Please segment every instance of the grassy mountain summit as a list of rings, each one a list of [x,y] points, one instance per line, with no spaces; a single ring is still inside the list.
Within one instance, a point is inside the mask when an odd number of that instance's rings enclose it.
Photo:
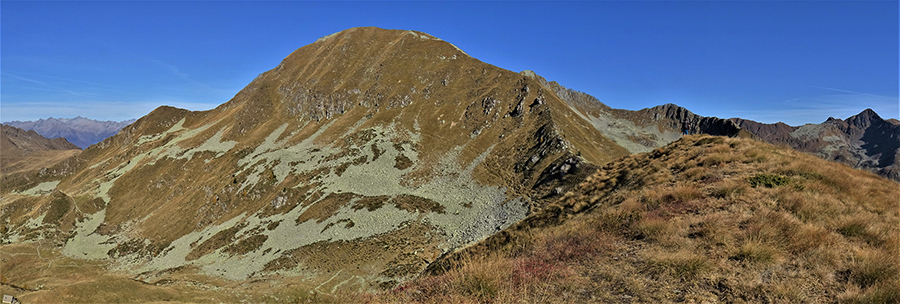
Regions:
[[[747,139],[700,136],[689,136],[664,147],[611,162],[555,202],[500,233],[434,266],[433,273],[377,298],[377,302],[477,303],[489,298],[501,302],[581,303],[586,302],[827,302],[896,303],[900,300],[900,231],[900,190],[895,183],[869,173],[791,150]]]
[[[628,154],[627,150],[605,137],[532,76],[504,70],[475,60],[450,44],[421,32],[357,28],[327,36],[294,52],[273,70],[263,73],[229,101],[212,110],[199,113],[163,106],[61,165],[72,170],[4,185],[3,241],[12,249],[28,251],[30,246],[55,248],[47,255],[100,263],[137,282],[169,286],[194,286],[198,275],[208,287],[223,279],[237,282],[282,280],[288,284],[300,284],[325,294],[390,287],[416,276],[439,256],[485,238],[526,216],[545,199],[556,195],[598,165]],[[42,268],[24,268],[6,277],[18,286],[49,276]],[[58,276],[52,284],[60,288],[73,284]]]
[[[841,171],[811,174],[782,171],[786,155],[803,160],[805,156],[752,141],[711,137],[680,138],[680,122],[690,121],[700,133],[757,139],[732,121],[698,115],[672,104],[637,111],[613,110],[588,95],[563,87],[528,71],[516,73],[478,61],[451,44],[421,32],[356,27],[330,35],[297,50],[216,109],[198,112],[162,106],[109,138],[45,170],[21,174],[0,184],[0,259],[2,290],[32,303],[66,299],[83,302],[240,302],[353,301],[365,298],[343,298],[341,294],[369,294],[404,286],[396,296],[371,300],[418,300],[406,288],[437,298],[437,292],[474,301],[510,298],[504,293],[540,280],[553,283],[538,294],[523,293],[528,301],[609,299],[596,275],[578,264],[624,246],[631,252],[662,244],[656,251],[615,258],[611,264],[642,259],[633,269],[655,274],[654,283],[690,273],[691,283],[726,261],[750,262],[735,251],[746,243],[745,227],[763,227],[774,207],[754,207],[762,196],[784,195],[805,218],[793,220],[788,212],[773,223],[788,230],[762,231],[757,239],[773,264],[783,266],[797,254],[812,254],[824,246],[791,247],[805,236],[789,229],[810,219],[830,218],[841,222],[849,209],[864,211],[861,226],[814,226],[813,235],[841,245],[833,229],[865,242],[874,258],[895,250],[896,206],[886,203],[856,206],[856,192],[828,200],[829,189],[843,193]],[[847,279],[815,290],[856,286],[860,295],[891,294],[892,275],[860,283],[848,255],[816,257],[840,266]],[[713,244],[684,217],[735,211],[741,215],[708,220],[730,238]],[[472,279],[464,270],[484,269],[513,286]],[[551,234],[560,226],[578,230],[589,240],[575,236],[556,242]],[[879,199],[894,196],[897,187],[864,192]],[[645,289],[615,295],[656,299]],[[790,243],[767,243],[775,233],[788,234]],[[483,263],[522,263],[527,268],[497,268]],[[885,184],[871,175],[859,175],[873,187]],[[689,293],[689,286],[678,285],[679,293],[704,297],[705,293]],[[693,263],[678,271],[681,257]],[[740,280],[723,284],[744,289]],[[671,249],[677,253],[671,261],[663,255]],[[429,282],[426,273],[445,274]],[[509,277],[519,271],[532,277]],[[822,198],[832,205],[812,203]],[[580,285],[551,285],[570,281]],[[703,256],[721,250],[721,256]]]

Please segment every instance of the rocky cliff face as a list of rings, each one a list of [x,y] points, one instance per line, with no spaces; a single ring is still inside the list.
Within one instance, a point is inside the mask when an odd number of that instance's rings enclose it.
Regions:
[[[900,126],[882,118],[870,108],[845,120],[831,118],[820,124],[809,124],[797,127],[788,126],[782,123],[772,124],[763,124],[752,121],[735,118],[730,119],[742,128],[759,136],[762,140],[775,144],[781,144],[789,146],[797,150],[813,154],[825,159],[843,163],[855,168],[868,170],[895,181],[900,181],[900,168],[896,165],[897,156],[900,151]]]
[[[51,138],[63,137],[70,142],[83,149],[102,140],[114,135],[122,128],[134,122],[136,120],[128,120],[119,122],[111,121],[99,121],[86,118],[80,116],[75,118],[54,118],[42,119],[35,121],[13,121],[5,124],[27,130],[33,130],[44,137]]]
[[[868,170],[892,180],[900,181],[900,168],[895,164],[900,150],[900,125],[893,120],[885,120],[872,110],[868,109],[845,120],[830,118],[821,124],[809,124],[797,127],[787,125],[783,123],[765,124],[738,118],[724,119],[700,116],[674,104],[669,104],[633,111],[610,108],[588,94],[566,88],[554,82],[548,82],[538,76],[538,80],[549,88],[585,120],[590,122],[593,127],[632,153],[647,152],[681,138],[681,127],[683,122],[689,122],[693,127],[692,133],[737,137],[756,138],[774,144],[787,145],[797,150],[813,154],[825,159],[846,164],[854,168]]]

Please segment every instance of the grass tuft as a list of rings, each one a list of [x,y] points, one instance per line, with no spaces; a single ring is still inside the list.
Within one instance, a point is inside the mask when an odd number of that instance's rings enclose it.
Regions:
[[[666,273],[677,277],[686,278],[693,278],[712,268],[712,264],[707,257],[687,252],[678,252],[673,254],[666,253],[653,256],[648,259],[648,265],[651,271],[658,273]]]
[[[772,246],[756,239],[750,239],[741,246],[736,254],[732,258],[736,260],[745,261],[767,265],[772,264],[777,261],[778,254],[778,250]]]
[[[857,261],[850,267],[850,277],[853,282],[863,288],[883,284],[891,283],[896,284],[900,267],[898,267],[897,257],[881,252],[864,252],[858,256]]]

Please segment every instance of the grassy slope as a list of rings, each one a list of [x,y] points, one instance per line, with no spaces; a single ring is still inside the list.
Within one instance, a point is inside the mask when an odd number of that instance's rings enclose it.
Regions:
[[[28,189],[43,181],[59,181],[57,188],[73,201],[65,222],[47,243],[62,244],[72,235],[72,222],[105,208],[103,222],[96,234],[125,236],[108,252],[112,261],[139,261],[121,257],[133,254],[149,259],[163,254],[174,241],[190,233],[247,214],[282,215],[331,193],[321,183],[353,180],[334,172],[361,167],[371,171],[400,169],[395,165],[384,168],[372,163],[376,156],[366,157],[378,142],[382,158],[403,147],[418,156],[414,167],[398,181],[408,191],[442,175],[457,177],[462,169],[443,166],[446,156],[464,169],[479,159],[476,182],[505,191],[508,198],[524,195],[541,196],[559,185],[552,183],[538,190],[533,187],[543,171],[558,159],[576,154],[599,165],[628,153],[578,119],[565,104],[531,78],[491,66],[465,55],[448,43],[409,32],[363,28],[350,30],[299,49],[274,70],[262,74],[230,101],[211,111],[195,112],[163,106],[108,139],[55,167],[70,168],[68,175],[43,177],[0,186],[4,190]],[[256,250],[278,255],[275,263],[300,257],[311,269],[328,268],[341,274],[326,273],[309,281],[326,281],[319,290],[327,292],[356,275],[387,276],[405,281],[406,272],[380,268],[400,263],[412,275],[443,251],[432,248],[444,240],[422,236],[436,234],[405,229],[352,243],[365,245],[363,250],[349,250],[344,242],[320,242],[289,250],[259,248],[276,225],[265,223],[238,233],[234,228],[216,238],[195,240],[186,259],[191,261],[222,248],[236,260]],[[340,151],[328,156],[343,164],[301,165],[292,155],[314,153],[306,148],[294,149],[262,162],[241,165],[240,161],[269,139],[287,142],[277,148],[285,151],[314,135],[319,146]],[[15,213],[5,213],[14,229],[45,212],[48,199],[15,197],[8,201],[19,207]],[[285,221],[292,224],[341,216],[335,210],[349,204],[354,197],[346,194]],[[339,221],[304,231],[305,235],[278,232],[301,240],[308,235],[328,240],[333,231],[355,227]],[[7,275],[11,284],[33,283],[44,279],[53,280],[55,272],[42,269]],[[476,198],[461,207],[460,223],[492,215],[465,211],[478,209]],[[224,154],[199,148],[207,142],[237,142]],[[276,164],[291,163],[298,169],[282,180],[274,178]],[[466,188],[461,191],[446,191],[455,199],[481,193]],[[29,230],[25,240],[32,242],[50,226]],[[259,182],[249,182],[257,164],[266,167]],[[118,278],[131,285],[136,274],[124,269]],[[481,237],[495,231],[482,221],[490,230],[463,231]],[[381,197],[383,187],[371,192],[353,193],[362,196]],[[275,212],[273,202],[280,197],[288,205]],[[389,250],[378,241],[397,235]],[[384,133],[373,143],[365,135],[370,131]],[[301,268],[295,263],[281,268],[270,267],[267,271]],[[97,300],[75,292],[75,301]],[[369,261],[377,266],[361,268],[357,261]],[[419,239],[429,242],[426,250],[416,247]],[[148,275],[140,279],[150,284],[158,278]],[[578,176],[582,171],[571,169],[566,176]],[[402,209],[395,213],[406,217],[411,211]],[[356,220],[356,231],[367,226]],[[329,253],[311,256],[309,250]],[[168,270],[159,270],[159,275],[169,277]],[[46,291],[43,298],[59,295]],[[178,285],[188,281],[177,276]],[[192,160],[181,157],[190,151]],[[58,287],[59,294],[72,294]],[[417,198],[418,203],[435,202]],[[374,259],[371,250],[381,255]]]
[[[464,303],[477,302],[573,303],[588,302],[834,302],[897,303],[900,299],[898,203],[900,188],[893,182],[862,171],[826,161],[795,151],[745,139],[698,136],[688,137],[652,152],[634,155],[609,164],[556,203],[502,233],[455,257],[451,267],[443,274],[424,277],[388,293],[362,298],[376,302]]]

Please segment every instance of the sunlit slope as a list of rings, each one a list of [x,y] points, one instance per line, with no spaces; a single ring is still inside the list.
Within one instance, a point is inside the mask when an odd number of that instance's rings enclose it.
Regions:
[[[11,173],[18,173],[15,178],[21,178],[26,171],[35,171],[45,168],[51,167],[64,159],[80,153],[80,149],[63,138],[48,139],[32,131],[27,131],[13,126],[3,125],[0,133],[0,174],[8,178]]]
[[[52,239],[67,258],[110,262],[110,268],[144,282],[157,282],[184,271],[238,281],[277,276],[308,278],[326,293],[394,285],[418,274],[420,270],[443,254],[490,235],[527,216],[539,199],[559,194],[595,166],[625,155],[627,151],[578,118],[561,100],[531,76],[511,72],[477,61],[450,44],[420,32],[357,28],[331,35],[295,51],[274,69],[260,75],[231,100],[210,111],[194,112],[163,106],[64,164],[75,173],[40,177],[6,193],[4,203],[18,210],[2,214],[8,228],[3,237],[6,242],[23,243]]]
[[[894,181],[786,148],[779,148],[753,140],[693,135],[651,152],[630,156],[608,164],[556,202],[464,252],[432,265],[435,276],[421,278],[396,294],[384,296],[382,301],[459,302],[489,298],[505,302],[600,302],[621,301],[648,302],[711,301],[742,302],[832,302],[895,303],[900,300],[900,214],[900,189]]]

